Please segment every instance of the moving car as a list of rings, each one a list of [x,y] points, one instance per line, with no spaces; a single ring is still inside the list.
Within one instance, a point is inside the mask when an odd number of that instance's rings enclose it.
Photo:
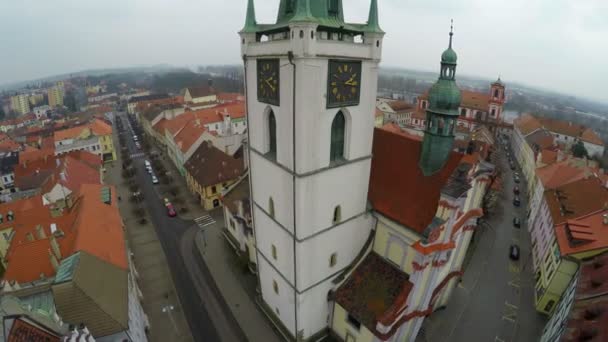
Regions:
[[[151,175],[152,183],[154,184],[158,184],[159,182],[157,178],[154,174]]]
[[[519,260],[520,254],[520,250],[518,246],[514,244],[510,246],[509,251],[509,258],[512,260]]]
[[[137,135],[133,135],[133,141],[137,142],[138,140],[138,139]]]
[[[518,217],[514,217],[513,222],[513,226],[517,228],[520,228],[521,226],[521,222],[519,218]]]
[[[520,198],[517,196],[516,196],[513,201],[513,205],[516,207],[519,207],[521,203],[520,202]]]
[[[167,209],[167,213],[169,217],[175,217],[177,215],[175,210],[172,204],[171,205],[170,203],[166,205]]]

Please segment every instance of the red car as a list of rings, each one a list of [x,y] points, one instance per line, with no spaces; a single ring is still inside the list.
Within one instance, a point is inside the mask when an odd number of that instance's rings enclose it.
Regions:
[[[175,210],[172,204],[168,204],[166,205],[167,209],[167,213],[169,217],[175,217],[177,215]]]

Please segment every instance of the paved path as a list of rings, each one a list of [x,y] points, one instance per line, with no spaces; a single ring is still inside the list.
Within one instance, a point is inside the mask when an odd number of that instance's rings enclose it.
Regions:
[[[545,323],[545,318],[536,312],[534,306],[534,284],[531,261],[529,235],[526,228],[525,211],[526,205],[525,196],[520,196],[522,201],[520,208],[515,208],[512,203],[513,198],[512,189],[514,184],[511,170],[508,169],[508,163],[502,149],[497,159],[497,166],[503,170],[503,191],[497,203],[495,212],[478,229],[470,248],[471,256],[460,285],[455,289],[446,309],[433,314],[424,322],[424,334],[420,334],[418,341],[499,341],[537,341]],[[518,261],[509,260],[509,246],[513,244],[519,245],[522,254]],[[522,228],[513,227],[512,221],[515,216],[522,218]],[[521,184],[520,189],[526,189],[525,185]]]

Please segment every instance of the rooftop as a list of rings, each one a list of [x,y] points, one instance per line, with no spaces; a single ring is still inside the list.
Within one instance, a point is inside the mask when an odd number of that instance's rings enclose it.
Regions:
[[[452,152],[444,167],[440,171],[430,176],[425,176],[418,165],[422,146],[421,141],[404,136],[399,134],[376,128],[374,133],[371,170],[368,197],[374,209],[380,213],[414,231],[421,234],[432,221],[436,213],[442,189],[460,162],[463,154]]]
[[[608,223],[604,223],[604,218],[608,216],[608,209],[606,209],[577,219],[569,220],[562,224],[555,226],[556,237],[562,255],[568,255],[608,248],[608,234],[605,233],[608,228]],[[608,289],[608,281],[606,284]]]
[[[413,286],[407,274],[398,269],[376,253],[372,251],[354,271],[345,282],[336,290],[336,302],[342,306],[345,310],[375,335],[379,334],[376,329],[376,322],[394,307],[404,305],[407,297]]]
[[[552,217],[554,225],[559,225],[567,222],[567,221],[576,219],[598,211],[604,209],[608,202],[608,190],[602,180],[592,175],[582,179],[545,191],[544,195]]]
[[[578,166],[571,160],[565,160],[549,165],[534,170],[542,183],[545,190],[553,189],[560,186],[583,179],[587,175],[593,170],[589,167],[585,166]]]
[[[243,159],[236,159],[216,148],[209,142],[203,142],[185,164],[184,166],[189,175],[201,186],[210,186],[238,178],[244,173],[244,163]]]
[[[461,90],[461,107],[473,109],[485,112],[489,111],[488,110],[489,98],[490,98],[489,94],[485,93],[478,92],[465,90]]]
[[[524,113],[523,115],[514,120],[514,126],[520,130],[524,136],[529,134],[533,132],[538,129],[542,128],[542,125],[538,119],[532,115],[528,113]]]

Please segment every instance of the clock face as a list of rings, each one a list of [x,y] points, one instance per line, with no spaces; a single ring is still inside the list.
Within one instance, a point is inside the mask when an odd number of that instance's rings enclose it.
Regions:
[[[280,90],[279,67],[279,59],[258,59],[257,64],[257,85],[258,101],[275,105],[280,105]]]
[[[328,108],[358,105],[360,97],[361,75],[361,61],[353,61],[329,60],[328,77],[327,105]]]

